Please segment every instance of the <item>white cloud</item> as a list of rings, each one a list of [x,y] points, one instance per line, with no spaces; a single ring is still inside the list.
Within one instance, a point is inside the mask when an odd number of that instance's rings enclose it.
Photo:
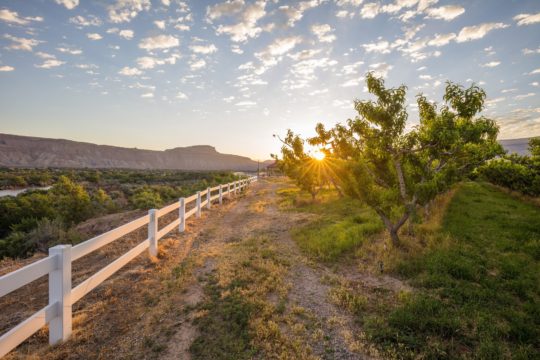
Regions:
[[[380,41],[376,43],[363,44],[363,46],[367,53],[372,52],[386,54],[391,52],[390,45],[391,44],[387,41]]]
[[[257,103],[252,101],[242,101],[237,103],[234,105],[241,107],[251,107],[257,105]]]
[[[100,34],[96,33],[88,33],[87,36],[90,40],[101,40],[102,38],[102,36]]]
[[[129,40],[133,38],[134,34],[135,33],[131,30],[127,29],[124,29],[119,31],[118,35],[123,38]]]
[[[420,75],[419,78],[423,80],[431,80],[433,79],[431,75],[423,74],[425,75]]]
[[[516,16],[513,19],[518,22],[517,23],[518,26],[534,24],[535,23],[539,23],[540,21],[540,13],[536,13],[538,14],[520,14]]]
[[[146,93],[145,93],[141,95],[141,98],[154,98],[154,93],[150,92]]]
[[[376,76],[386,78],[388,74],[388,73],[393,67],[394,66],[384,63],[377,63],[369,65],[370,71],[372,71]]]
[[[137,16],[139,12],[144,11],[148,11],[151,6],[150,0],[117,0],[114,4],[108,6],[108,14],[110,22],[117,23],[128,22]]]
[[[534,54],[540,54],[540,47],[536,49],[530,49],[526,48],[522,50],[523,54],[527,55]]]
[[[207,7],[207,19],[210,21],[217,19],[224,16],[230,16],[240,12],[245,4],[243,0],[230,0]]]
[[[40,42],[41,44],[43,42],[35,39],[21,38],[7,34],[3,37],[10,40],[14,43],[6,47],[9,49],[16,50],[29,51],[33,51],[33,47],[37,46]]]
[[[69,19],[69,22],[81,27],[92,26],[99,26],[103,23],[100,19],[96,17],[91,15],[86,18],[80,15],[79,15]]]
[[[43,59],[54,59],[56,58],[55,55],[49,54],[50,53],[40,52],[36,52],[35,55]]]
[[[344,109],[350,109],[352,106],[352,102],[349,100],[340,100],[336,99],[332,101],[332,106],[337,107]]]
[[[190,48],[192,52],[200,54],[204,54],[206,55],[214,53],[218,50],[216,46],[213,44],[209,44],[211,45],[191,45]]]
[[[539,82],[533,82],[528,85],[530,85],[536,87],[538,87],[540,84]]]
[[[310,0],[306,1],[302,1],[298,2],[294,5],[285,5],[278,8],[283,11],[288,19],[287,22],[288,26],[294,26],[296,22],[302,19],[304,12],[308,10],[316,7],[323,3],[326,0]]]
[[[118,73],[121,75],[128,76],[132,76],[141,75],[142,73],[143,72],[136,68],[124,67]]]
[[[470,26],[462,28],[457,37],[456,40],[459,43],[478,39],[482,38],[486,35],[491,31],[496,29],[500,29],[507,28],[509,25],[502,23],[485,23],[478,25],[474,26]]]
[[[377,15],[380,11],[380,4],[378,3],[366,3],[362,8],[360,12],[360,15],[362,18],[371,19],[377,16]]]
[[[163,20],[157,20],[155,21],[154,22],[154,23],[158,28],[163,30],[164,28],[165,30],[165,21]]]
[[[350,75],[357,74],[358,72],[358,68],[365,63],[363,61],[359,61],[348,65],[343,66],[342,71],[343,74],[346,75]]]
[[[15,70],[15,68],[11,66],[4,65],[0,65],[0,72],[10,72],[14,70]]]
[[[93,64],[76,64],[75,67],[81,69],[85,70],[90,69],[95,69],[100,68],[97,65]]]
[[[359,86],[360,82],[361,82],[361,78],[352,78],[354,79],[350,79],[341,85],[343,87],[352,87]]]
[[[540,74],[540,68],[538,68],[534,70],[529,73],[530,75],[539,74]]]
[[[321,89],[315,90],[309,93],[310,96],[315,96],[328,93],[329,91],[326,87],[325,89]]]
[[[66,53],[72,55],[78,55],[82,54],[82,50],[78,49],[74,49],[66,47],[58,47],[57,50],[63,53]]]
[[[500,62],[498,61],[493,61],[480,65],[483,67],[492,67],[490,68],[500,65]]]
[[[244,42],[251,38],[257,38],[262,31],[261,28],[257,26],[257,22],[266,15],[265,7],[267,2],[261,0],[247,6],[240,16],[240,22],[233,25],[219,25],[216,31],[217,35],[226,34],[230,36],[232,41],[237,42]]]
[[[456,37],[457,37],[455,33],[449,33],[447,34],[435,34],[435,36],[433,39],[429,40],[427,44],[431,46],[435,46],[438,47],[446,45],[451,41],[456,39]]]
[[[262,62],[263,66],[256,71],[259,75],[265,72],[269,68],[275,65],[282,60],[283,55],[284,55],[291,50],[297,46],[302,40],[302,38],[297,36],[291,36],[276,39],[262,51],[255,54],[256,57]]]
[[[0,20],[10,23],[21,25],[25,25],[31,22],[32,21],[39,21],[37,22],[43,21],[43,17],[21,17],[18,13],[14,11],[10,11],[9,9],[1,9],[0,12]]]
[[[205,68],[206,66],[207,65],[205,60],[204,59],[200,59],[198,60],[194,60],[190,62],[190,69],[194,71],[196,71]]]
[[[526,94],[518,95],[514,97],[514,99],[519,100],[520,100],[531,97],[535,96],[535,93],[528,93]]]
[[[291,73],[298,77],[305,79],[315,79],[314,72],[318,69],[326,69],[336,65],[337,61],[332,59],[326,58],[321,58],[317,59],[312,59],[304,60],[294,64],[291,69]]]
[[[147,56],[138,58],[137,61],[138,67],[142,69],[151,69],[159,65],[170,64],[174,65],[175,64],[177,59],[180,58],[180,54],[172,54],[172,55],[166,58],[161,58],[151,57]]]
[[[350,12],[345,10],[340,10],[336,12],[336,17],[340,18],[344,18],[348,17],[350,18],[354,17],[354,12]]]
[[[168,7],[169,5],[170,7],[170,0],[161,0],[161,1],[163,5]]]
[[[359,7],[363,2],[363,0],[336,0],[336,5],[339,6],[343,7],[344,6],[349,6]]]
[[[319,49],[306,49],[293,54],[290,54],[287,56],[296,61],[301,60],[305,60],[311,58],[319,53],[323,50]]]
[[[38,68],[49,69],[55,67],[61,66],[62,65],[66,62],[55,59],[47,59],[49,60],[45,60],[42,64],[38,65],[36,65],[34,66]]]
[[[79,0],[55,0],[56,3],[62,5],[63,5],[68,9],[70,10],[73,9],[79,5]]]
[[[188,97],[185,93],[181,92],[178,92],[176,96],[177,99],[184,100],[188,99]]]
[[[174,26],[175,29],[181,31],[189,31],[190,29],[189,25],[183,24],[178,24]]]
[[[448,5],[435,8],[430,8],[426,9],[427,17],[435,19],[441,19],[446,21],[450,21],[463,14],[466,10],[462,7],[457,5]]]
[[[237,45],[235,44],[231,46],[231,51],[234,53],[238,54],[242,54],[245,52]]]
[[[156,35],[158,36],[148,37],[143,39],[139,44],[139,48],[149,51],[157,49],[166,49],[179,46],[179,41],[176,37],[169,35]]]
[[[334,41],[336,38],[336,36],[332,34],[333,30],[330,25],[326,24],[316,24],[311,27],[311,31],[315,34],[320,42],[325,42],[329,43]]]

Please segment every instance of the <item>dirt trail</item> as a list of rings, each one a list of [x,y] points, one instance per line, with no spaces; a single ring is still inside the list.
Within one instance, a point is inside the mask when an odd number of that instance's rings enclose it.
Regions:
[[[312,319],[316,319],[318,327],[324,331],[326,340],[312,340],[308,343],[316,357],[326,359],[363,359],[368,357],[352,351],[347,343],[346,334],[355,331],[351,317],[330,302],[328,296],[330,286],[323,282],[323,278],[327,273],[327,269],[314,266],[301,253],[289,234],[290,229],[308,220],[306,215],[287,212],[283,212],[278,209],[276,191],[284,184],[262,181],[252,185],[245,197],[219,219],[208,224],[206,229],[199,236],[195,251],[204,257],[203,265],[195,270],[197,281],[187,287],[184,305],[195,305],[203,301],[204,276],[215,270],[216,262],[212,259],[221,257],[225,244],[238,241],[257,235],[270,235],[280,257],[291,263],[290,272],[287,277],[290,289],[288,296],[287,308],[300,307],[306,309]],[[190,359],[189,348],[198,331],[192,323],[194,314],[188,313],[182,320],[182,325],[170,341],[164,359]]]
[[[197,306],[208,299],[205,291],[209,276],[223,268],[232,257],[230,249],[246,249],[247,240],[258,236],[270,239],[278,262],[289,264],[282,280],[287,287],[284,308],[289,323],[281,324],[285,337],[294,337],[293,332],[302,327],[308,329],[299,347],[307,349],[305,359],[366,359],[352,334],[358,333],[351,316],[330,301],[329,292],[332,287],[327,281],[330,269],[311,262],[301,253],[290,235],[290,230],[310,220],[310,215],[280,211],[276,191],[283,187],[284,183],[261,181],[251,185],[247,192],[235,198],[225,200],[223,205],[214,205],[211,211],[204,211],[201,219],[189,219],[185,234],[172,233],[160,242],[160,259],[150,260],[147,255],[139,257],[81,300],[74,309],[74,331],[71,340],[57,347],[47,346],[47,330],[41,331],[9,355],[7,359],[191,359],[190,346],[200,334],[194,319],[201,315],[196,311]],[[89,269],[95,270],[125,251],[126,246],[139,242],[145,235],[145,228],[128,238],[128,243],[100,251],[80,264],[78,276],[87,275]],[[11,311],[17,306],[15,296],[3,303]],[[28,311],[25,300],[24,309],[9,323],[14,323]],[[270,293],[268,303],[282,301],[277,295]],[[39,285],[39,293],[46,291],[46,281]],[[295,316],[299,308],[303,310],[302,316]],[[23,289],[27,296],[32,289]],[[237,255],[234,261],[243,261]]]

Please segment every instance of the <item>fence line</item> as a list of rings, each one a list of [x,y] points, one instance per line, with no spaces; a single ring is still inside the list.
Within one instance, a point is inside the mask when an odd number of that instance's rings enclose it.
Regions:
[[[257,181],[257,177],[251,177],[230,183],[209,188],[204,192],[199,192],[187,198],[181,198],[176,202],[160,209],[150,209],[148,215],[144,216],[74,246],[68,245],[58,245],[49,249],[49,255],[45,258],[32,263],[17,270],[0,277],[0,297],[4,296],[21,287],[45,275],[49,275],[49,304],[35,313],[0,337],[0,359],[44,326],[49,324],[49,343],[53,345],[65,341],[70,337],[72,330],[72,306],[83,297],[148,248],[150,256],[157,256],[158,243],[161,238],[178,226],[179,233],[185,231],[185,223],[188,218],[194,215],[199,218],[204,207],[210,209],[213,201],[218,200],[221,205],[224,197],[234,195],[243,190],[252,182]],[[137,229],[148,224],[148,237],[143,241],[72,289],[71,263]],[[178,218],[162,228],[158,230],[158,219],[163,216],[178,209]],[[190,210],[186,211],[186,206],[195,201],[195,205]]]

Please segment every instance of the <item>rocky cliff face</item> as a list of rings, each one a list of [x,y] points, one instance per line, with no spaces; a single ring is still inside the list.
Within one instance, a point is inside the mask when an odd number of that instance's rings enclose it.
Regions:
[[[52,139],[0,134],[0,166],[7,167],[59,167],[82,168],[119,168],[142,169],[169,169],[206,171],[217,170],[255,171],[258,163],[246,157],[218,153],[214,147],[204,145],[187,147],[182,147],[161,151],[144,150],[94,144],[58,139]]]

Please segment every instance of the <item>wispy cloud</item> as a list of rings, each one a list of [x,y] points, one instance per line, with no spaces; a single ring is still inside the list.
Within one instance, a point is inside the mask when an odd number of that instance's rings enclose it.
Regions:
[[[1,20],[8,23],[20,25],[26,25],[30,23],[31,22],[39,22],[43,21],[43,17],[23,17],[19,15],[16,11],[11,11],[8,9],[1,9],[0,12],[0,20]]]

